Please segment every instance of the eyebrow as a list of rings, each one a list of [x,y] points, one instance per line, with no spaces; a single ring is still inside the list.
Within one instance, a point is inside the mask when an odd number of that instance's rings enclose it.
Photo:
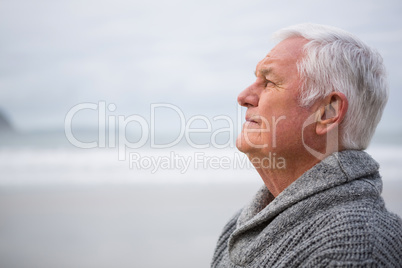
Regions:
[[[271,73],[272,75],[273,71],[272,68],[262,68],[264,69],[260,69],[259,71],[261,74],[261,75],[265,76]],[[254,72],[255,76],[257,76],[257,71]]]

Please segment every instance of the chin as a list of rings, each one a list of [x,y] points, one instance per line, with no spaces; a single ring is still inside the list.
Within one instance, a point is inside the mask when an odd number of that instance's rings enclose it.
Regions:
[[[245,152],[243,150],[244,145],[241,143],[243,143],[242,140],[242,136],[239,136],[236,141],[236,145],[237,149],[241,152]]]
[[[249,153],[253,151],[253,146],[249,144],[245,141],[243,136],[241,135],[237,138],[236,142],[236,146],[239,151],[243,153]]]

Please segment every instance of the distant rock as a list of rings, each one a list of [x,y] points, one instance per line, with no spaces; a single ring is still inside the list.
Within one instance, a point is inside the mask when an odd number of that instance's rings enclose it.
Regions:
[[[14,129],[10,122],[4,113],[0,110],[0,132],[13,132],[14,130]]]

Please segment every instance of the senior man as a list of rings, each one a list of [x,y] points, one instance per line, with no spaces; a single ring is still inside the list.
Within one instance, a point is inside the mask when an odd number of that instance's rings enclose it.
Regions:
[[[265,183],[252,200],[227,223],[218,241],[212,261],[213,267],[402,267],[402,219],[386,210],[381,196],[382,182],[378,171],[379,165],[365,151],[380,119],[388,97],[384,66],[380,55],[351,34],[333,27],[311,24],[301,24],[281,30],[275,35],[281,40],[258,64],[255,71],[256,81],[238,95],[238,103],[247,108],[245,125],[237,141],[238,150],[247,154]],[[280,168],[266,164],[268,154],[283,158],[285,162]]]

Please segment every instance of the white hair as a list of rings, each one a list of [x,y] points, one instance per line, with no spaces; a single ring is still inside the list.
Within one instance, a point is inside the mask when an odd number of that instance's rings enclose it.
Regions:
[[[386,103],[388,99],[388,88],[385,68],[381,55],[376,51],[370,48],[355,36],[338,28],[327,26],[307,23],[293,26],[280,30],[273,35],[276,39],[283,40],[294,37],[302,37],[310,41],[304,47],[304,56],[297,64],[299,74],[303,82],[300,91],[300,105],[306,107],[312,105],[316,100],[324,98],[334,91],[343,93],[349,101],[349,108],[342,124],[343,132],[341,139],[341,143],[345,149],[364,149],[368,146],[382,115]]]

